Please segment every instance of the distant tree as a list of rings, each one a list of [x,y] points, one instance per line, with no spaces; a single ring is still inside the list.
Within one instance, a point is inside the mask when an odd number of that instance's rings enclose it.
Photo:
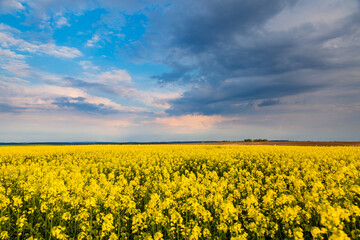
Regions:
[[[266,139],[254,139],[254,142],[267,142],[270,140]]]
[[[251,139],[244,139],[244,142],[253,142],[253,140]]]

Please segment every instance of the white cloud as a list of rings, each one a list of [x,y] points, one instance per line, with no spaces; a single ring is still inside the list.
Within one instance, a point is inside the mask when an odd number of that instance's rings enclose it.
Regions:
[[[97,71],[101,69],[89,61],[80,61],[78,64],[86,71],[80,80],[89,83],[96,83],[102,85],[79,85],[66,83],[65,76],[48,73],[29,66],[24,60],[26,56],[17,53],[9,49],[0,48],[0,55],[5,57],[0,61],[1,67],[18,77],[30,77],[41,81],[48,84],[20,87],[16,85],[11,91],[5,90],[1,92],[13,92],[14,99],[11,94],[7,97],[14,100],[15,106],[22,108],[33,109],[52,109],[55,107],[52,103],[53,99],[63,97],[76,98],[80,97],[85,99],[84,104],[102,105],[120,112],[129,112],[144,111],[142,112],[162,111],[170,107],[169,100],[180,97],[182,92],[177,91],[169,91],[169,89],[151,89],[141,90],[135,87],[130,74],[124,69],[114,69],[107,71],[95,73],[90,71],[93,70]],[[7,29],[5,25],[0,25],[0,46],[6,47],[20,51],[34,53],[42,52],[50,55],[62,57],[66,56],[70,57],[73,53],[66,48],[60,48],[53,44],[40,44],[36,45],[15,37],[10,33],[1,31],[1,29]],[[99,97],[86,93],[89,91],[101,94],[108,89],[108,93],[113,94],[112,99]],[[117,102],[127,102],[126,107]],[[6,80],[2,77],[3,82],[11,82]],[[13,81],[20,83],[25,83],[20,81]]]
[[[0,67],[14,74],[15,75],[22,77],[29,77],[32,73],[32,69],[27,63],[22,60],[13,59],[5,63]]]
[[[115,69],[111,71],[102,72],[95,74],[87,72],[81,79],[82,81],[90,83],[98,83],[103,85],[109,88],[115,94],[119,97],[136,102],[144,104],[145,106],[159,109],[164,110],[169,108],[170,106],[168,102],[173,99],[179,98],[183,92],[182,90],[178,89],[173,90],[167,89],[163,89],[161,90],[154,88],[153,89],[141,90],[133,86],[134,84],[131,77],[127,71],[122,69]],[[90,62],[86,61],[81,61],[79,65],[82,65],[84,69],[88,69],[92,66]],[[107,88],[103,88],[103,90],[107,91]]]
[[[70,24],[68,22],[67,18],[66,18],[62,16],[62,17],[59,18],[56,23],[56,27],[59,28],[63,27],[64,26],[70,26]]]
[[[225,117],[218,115],[209,116],[203,115],[183,115],[181,116],[177,116],[157,118],[153,121],[147,122],[145,123],[153,123],[163,125],[170,127],[180,128],[180,129],[184,130],[191,131],[195,129],[208,129],[219,123],[240,120],[240,118],[238,117]]]
[[[4,12],[7,13],[11,12],[15,10],[16,11],[24,9],[24,7],[19,1],[13,0],[1,0],[0,3],[0,12]]]
[[[12,83],[16,83],[23,84],[29,83],[29,81],[23,79],[18,77],[10,77],[2,75],[0,75],[0,80],[4,82]]]
[[[101,40],[100,39],[99,35],[96,34],[95,33],[91,39],[87,41],[86,46],[89,47],[94,47],[97,42]]]
[[[68,47],[58,46],[52,43],[48,43],[50,44],[41,44],[40,47],[40,52],[57,57],[70,58],[74,58],[82,56],[81,52],[77,49],[72,47]]]
[[[83,55],[78,49],[72,47],[58,46],[52,43],[37,43],[39,42],[31,43],[24,40],[14,37],[12,33],[4,31],[0,31],[0,45],[4,48],[10,48],[12,47],[19,51],[32,53],[39,54],[45,54],[56,57],[63,58],[75,58]]]
[[[4,49],[0,48],[0,56],[2,56],[8,58],[20,59],[24,59],[25,57],[24,55],[18,54],[8,49]]]
[[[127,71],[122,69],[115,69],[113,70],[104,72],[96,73],[97,74],[87,72],[85,75],[84,80],[88,82],[104,84],[110,86],[120,86],[125,84],[130,84],[132,81],[131,77]],[[79,64],[85,69],[89,69],[93,66],[90,62],[86,61],[81,61]]]
[[[59,106],[52,104],[59,98],[67,98],[71,101],[78,101],[75,99],[81,98],[84,104],[90,104],[104,108],[109,108],[121,112],[134,113],[146,110],[142,108],[129,106],[124,106],[114,102],[108,98],[100,97],[89,94],[83,90],[71,87],[56,86],[47,84],[31,85],[25,85],[14,82],[10,82],[5,79],[0,78],[0,92],[5,93],[0,98],[0,102],[6,102],[11,104],[12,106],[20,108],[28,109],[28,111],[39,111],[41,112],[47,109],[52,109],[54,110],[59,109]]]
[[[161,92],[157,89],[149,89],[151,90],[143,91],[139,90],[134,93],[133,98],[137,99],[142,102],[146,105],[152,107],[153,107],[164,110],[165,110],[171,107],[170,106],[169,101],[180,97],[183,92],[178,90],[172,91]]]
[[[287,8],[281,12],[267,23],[266,26],[269,30],[288,30],[292,28],[301,26],[301,25],[309,23],[314,24],[321,24],[325,23],[327,24],[332,23],[353,13],[358,11],[358,3],[354,0],[319,0],[315,1],[311,0],[303,0],[298,2],[291,8]]]
[[[99,70],[99,67],[95,65],[94,65],[89,61],[80,61],[79,64],[84,70]]]
[[[99,82],[106,84],[115,86],[121,84],[127,83],[131,83],[131,78],[129,74],[126,70],[118,69],[110,71],[107,72],[104,72],[98,75],[98,78]]]
[[[19,33],[21,32],[17,29],[5,24],[1,23],[0,24],[0,31],[5,31],[13,33]]]

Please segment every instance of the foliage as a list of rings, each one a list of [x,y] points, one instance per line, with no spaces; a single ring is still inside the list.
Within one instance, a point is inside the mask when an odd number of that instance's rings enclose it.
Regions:
[[[107,146],[46,146],[0,147],[0,239],[192,239],[359,239],[360,229],[360,147],[300,147],[189,145],[139,145]]]

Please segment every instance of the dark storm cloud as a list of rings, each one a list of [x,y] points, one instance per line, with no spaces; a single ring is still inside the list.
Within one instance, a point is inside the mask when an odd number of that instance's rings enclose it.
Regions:
[[[187,71],[182,68],[183,69],[178,69],[174,71],[166,73],[164,73],[160,75],[152,76],[152,78],[157,79],[160,84],[164,84],[174,82],[188,83],[192,82],[196,82],[197,78],[199,78],[195,75],[197,74],[187,73]]]
[[[156,34],[166,43],[163,50],[167,53],[162,62],[173,68],[171,72],[156,76],[160,83],[172,83],[176,82],[188,84],[192,87],[179,98],[172,101],[168,113],[177,115],[193,113],[206,114],[227,114],[242,113],[248,111],[254,100],[258,101],[258,106],[270,106],[274,98],[278,99],[316,91],[348,79],[346,70],[360,67],[360,44],[359,11],[346,17],[331,23],[313,24],[311,22],[284,30],[273,30],[266,28],[266,23],[282,11],[294,6],[295,1],[230,1],[183,1],[175,3],[162,16],[168,19],[168,24],[164,26],[159,24],[153,27],[152,40],[157,39]],[[335,69],[344,74],[339,78],[331,81],[331,72]],[[315,74],[318,78],[309,78]],[[258,80],[249,81],[250,77]]]
[[[65,84],[65,86],[75,87],[77,88],[90,90],[97,91],[109,94],[115,95],[119,94],[119,91],[117,91],[112,87],[101,83],[97,83],[89,82],[71,77],[66,77],[64,78]]]
[[[118,113],[118,111],[110,107],[108,107],[103,104],[94,104],[86,102],[86,99],[82,97],[73,98],[65,97],[59,97],[61,98],[56,98],[52,104],[62,108],[68,108],[76,110],[82,112],[105,115],[114,114]]]
[[[169,50],[168,55],[164,58],[164,62],[174,68],[173,72],[164,74],[156,77],[164,81],[173,81],[174,77],[181,78],[181,73],[186,76],[195,69],[200,69],[202,73],[206,70],[213,70],[206,72],[214,74],[214,71],[221,71],[237,69],[243,65],[248,64],[249,58],[244,58],[248,56],[259,55],[252,58],[253,66],[260,60],[261,55],[272,54],[276,49],[270,49],[266,46],[262,47],[267,50],[267,53],[255,46],[256,40],[253,32],[260,27],[270,18],[285,8],[292,5],[296,1],[284,1],[280,0],[272,1],[248,1],[228,0],[224,1],[212,0],[210,1],[184,1],[176,3],[172,6],[164,17],[168,19],[168,24],[159,23],[159,26],[155,26],[156,32],[156,36],[161,36],[163,41]],[[237,39],[241,35],[252,36],[242,40]],[[243,41],[247,41],[249,46],[244,46]],[[166,39],[169,39],[168,45],[166,45]]]
[[[279,100],[267,99],[269,100],[265,100],[260,103],[259,105],[258,103],[258,107],[263,107],[275,105],[280,104],[280,101]]]
[[[172,22],[176,36],[172,41],[179,46],[191,48],[195,52],[200,52],[209,47],[210,48],[221,41],[228,41],[228,38],[239,32],[248,32],[261,25],[272,16],[291,4],[295,3],[295,1],[281,0],[270,1],[256,0],[228,0],[224,1],[214,0],[206,1],[184,1],[174,5],[174,13],[171,9],[169,14],[175,14],[173,22]],[[176,17],[183,17],[181,18],[175,18]]]
[[[167,113],[175,115],[190,114],[194,113],[211,115],[214,114],[228,114],[249,113],[254,107],[253,102],[261,101],[258,106],[266,106],[275,105],[273,98],[280,98],[286,96],[299,94],[299,93],[315,91],[322,88],[324,86],[318,84],[306,83],[282,80],[271,80],[266,82],[262,79],[258,80],[254,79],[243,83],[241,79],[235,79],[229,82],[223,82],[216,87],[211,83],[194,88],[184,93],[182,97],[174,100],[170,103],[172,108],[168,109]]]

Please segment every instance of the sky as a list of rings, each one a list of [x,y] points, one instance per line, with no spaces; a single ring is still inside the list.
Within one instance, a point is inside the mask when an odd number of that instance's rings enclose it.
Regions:
[[[246,138],[264,138],[278,140],[348,141],[360,140],[360,0],[184,0],[180,1],[168,0],[147,1],[141,0],[0,0],[0,142],[77,141],[173,141],[242,140]]]

